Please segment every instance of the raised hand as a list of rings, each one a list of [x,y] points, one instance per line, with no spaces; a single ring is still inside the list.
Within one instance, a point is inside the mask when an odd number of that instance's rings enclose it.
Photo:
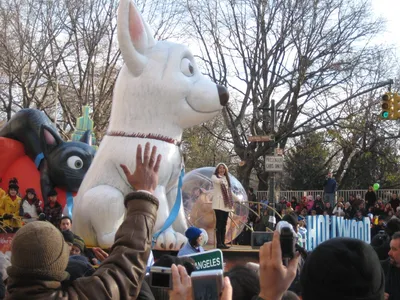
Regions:
[[[290,260],[287,267],[283,265],[280,241],[280,234],[275,230],[272,242],[265,243],[260,249],[259,255],[260,257],[260,266],[259,270],[260,282],[260,297],[265,300],[270,300],[281,299],[283,295],[295,278],[298,264],[299,255],[297,252],[295,258]]]
[[[97,259],[101,262],[105,260],[107,257],[108,259],[109,254],[100,248],[99,247],[95,247],[93,248],[92,249],[92,250]]]
[[[134,190],[145,190],[153,193],[157,186],[158,182],[158,173],[162,156],[159,154],[156,158],[157,147],[153,146],[150,154],[150,143],[146,143],[143,158],[142,157],[142,146],[140,145],[137,146],[136,160],[136,168],[133,174],[132,174],[127,166],[123,164],[120,165],[127,179],[127,180]]]
[[[224,280],[224,288],[220,299],[223,300],[232,300],[233,291],[232,286],[230,282],[230,281],[229,277],[225,277]]]
[[[169,299],[172,300],[192,300],[192,292],[191,279],[187,273],[185,268],[181,265],[177,266],[174,263],[171,267],[172,278],[173,286],[172,290],[169,291]]]

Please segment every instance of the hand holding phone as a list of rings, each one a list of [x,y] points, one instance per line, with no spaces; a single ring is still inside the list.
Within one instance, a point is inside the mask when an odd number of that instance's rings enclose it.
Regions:
[[[297,240],[297,236],[292,225],[289,223],[285,221],[280,221],[277,226],[276,228],[280,235],[280,242],[282,253],[282,258],[285,260],[289,260],[293,258],[295,254],[295,247]]]
[[[259,270],[260,278],[260,292],[259,296],[264,299],[281,299],[284,293],[289,287],[296,275],[299,256],[298,252],[295,254],[293,259],[289,260],[287,267],[283,265],[282,259],[283,259],[279,232],[275,230],[272,242],[265,243],[260,249],[260,266]]]
[[[182,265],[176,266],[174,263],[171,267],[172,281],[173,288],[169,291],[169,299],[172,300],[192,300],[191,295],[192,291],[191,286],[191,279],[189,275],[188,275],[186,270]]]
[[[224,288],[224,283],[223,272],[220,268],[219,270],[194,271],[191,275],[193,295],[193,300],[205,300],[203,299],[212,300],[219,300],[221,295]]]
[[[154,266],[150,268],[150,286],[153,287],[158,288],[162,288],[170,290],[173,288],[173,285],[171,273],[172,273],[171,268],[170,268]]]

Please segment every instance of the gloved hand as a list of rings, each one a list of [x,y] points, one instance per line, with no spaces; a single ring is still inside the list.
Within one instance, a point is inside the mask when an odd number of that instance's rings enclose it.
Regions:
[[[44,213],[43,213],[39,214],[38,220],[39,219],[41,221],[45,221],[46,219],[46,217]]]
[[[9,220],[13,218],[13,215],[11,214],[4,214],[3,217],[4,220]]]
[[[25,213],[24,216],[24,218],[30,219],[31,217],[32,216],[28,213]]]

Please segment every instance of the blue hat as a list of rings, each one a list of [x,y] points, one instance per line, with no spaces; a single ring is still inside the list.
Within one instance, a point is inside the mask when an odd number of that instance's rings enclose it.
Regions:
[[[197,239],[202,233],[202,232],[199,228],[195,227],[190,227],[186,230],[185,235],[188,239],[190,241],[194,239]]]

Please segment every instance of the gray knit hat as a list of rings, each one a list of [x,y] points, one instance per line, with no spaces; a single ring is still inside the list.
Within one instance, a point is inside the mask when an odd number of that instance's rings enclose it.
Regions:
[[[69,257],[69,248],[65,241],[60,231],[50,223],[37,221],[29,223],[23,227],[18,231],[13,239],[11,246],[11,266],[6,269],[10,278],[21,278],[62,281],[67,278],[69,274],[65,270],[67,266]]]

